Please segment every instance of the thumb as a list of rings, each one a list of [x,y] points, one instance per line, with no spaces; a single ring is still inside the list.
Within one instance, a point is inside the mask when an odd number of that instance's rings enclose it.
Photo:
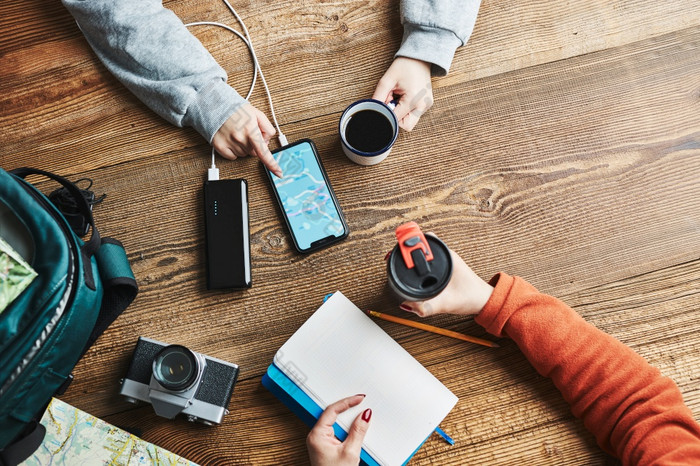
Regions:
[[[369,427],[369,422],[372,415],[372,410],[368,408],[356,417],[350,428],[350,430],[346,439],[343,443],[346,452],[355,455],[359,457],[361,450],[362,444]]]
[[[380,79],[372,97],[373,99],[378,100],[382,102],[387,103],[393,98],[393,93],[395,86],[396,82],[391,80],[385,77]]]

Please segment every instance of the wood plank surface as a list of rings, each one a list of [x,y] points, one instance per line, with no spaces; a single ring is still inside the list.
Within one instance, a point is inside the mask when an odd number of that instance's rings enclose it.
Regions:
[[[254,287],[242,292],[210,292],[205,290],[202,185],[209,162],[209,146],[193,130],[173,128],[146,108],[103,68],[60,3],[11,0],[0,3],[0,165],[5,169],[30,165],[74,178],[92,177],[97,194],[108,194],[94,212],[101,233],[123,241],[141,290],[136,300],[77,365],[73,384],[61,399],[114,424],[138,430],[143,438],[201,464],[304,464],[307,460],[304,439],[309,429],[261,386],[260,378],[277,350],[319,305],[324,294],[340,289],[360,307],[398,314],[397,301],[386,288],[383,257],[393,245],[393,228],[409,219],[438,234],[485,279],[502,270],[525,277],[542,291],[560,297],[590,322],[632,347],[678,384],[696,419],[700,419],[700,293],[700,5],[694,1],[656,2],[645,0],[576,2],[529,0],[524,2],[484,1],[471,41],[457,53],[449,76],[434,80],[435,104],[412,133],[402,132],[389,158],[373,168],[354,165],[340,152],[337,118],[348,103],[370,95],[401,40],[397,1],[286,1],[234,3],[250,29],[283,129],[290,141],[309,136],[316,142],[350,226],[351,236],[341,244],[305,257],[294,253],[260,166],[255,158],[219,162],[222,178],[244,177],[249,183]],[[452,448],[434,436],[419,450],[411,464],[608,464],[611,460],[569,410],[552,383],[537,374],[510,340],[497,349],[484,348],[384,322],[378,323],[461,399],[441,426],[457,441]],[[149,406],[133,407],[119,398],[117,384],[126,371],[137,337],[142,334],[240,364],[241,374],[223,425],[213,428],[157,418]],[[230,73],[229,83],[246,91],[253,68],[245,47],[224,30],[198,28],[193,31]],[[198,0],[165,1],[184,21],[208,19],[234,23],[222,3]],[[477,336],[491,338],[472,321],[441,315],[426,322]],[[263,111],[268,109],[260,86],[250,100]]]

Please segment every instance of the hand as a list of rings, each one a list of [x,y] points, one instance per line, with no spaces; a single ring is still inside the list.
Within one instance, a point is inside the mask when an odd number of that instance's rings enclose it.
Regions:
[[[218,153],[226,158],[234,160],[239,157],[254,155],[258,157],[266,167],[278,177],[282,177],[282,171],[268,147],[269,142],[276,132],[274,127],[265,115],[247,102],[237,109],[213,136],[212,144]]]
[[[431,64],[419,60],[398,56],[380,80],[372,98],[388,103],[398,97],[398,103],[394,110],[400,127],[407,131],[411,131],[421,116],[433,105],[433,96],[431,82]]]
[[[346,410],[359,404],[364,400],[365,395],[356,395],[341,400],[328,406],[319,418],[316,424],[307,437],[307,447],[311,464],[315,466],[336,465],[358,465],[360,460],[360,454],[363,440],[368,429],[372,411],[367,409],[357,416],[352,425],[345,441],[341,442],[335,437],[333,427],[338,415]]]
[[[465,315],[478,314],[483,308],[493,292],[493,287],[478,277],[464,261],[457,254],[450,250],[453,264],[452,276],[446,288],[437,296],[427,301],[415,302],[405,301],[400,305],[401,309],[414,313],[422,317],[443,313]]]

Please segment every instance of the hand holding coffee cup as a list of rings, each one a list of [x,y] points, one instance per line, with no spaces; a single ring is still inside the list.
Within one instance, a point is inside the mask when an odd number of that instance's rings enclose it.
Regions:
[[[391,106],[375,99],[364,99],[355,102],[348,106],[341,116],[339,124],[339,130],[342,148],[347,157],[354,162],[361,165],[374,165],[385,159],[389,154],[397,138],[399,130],[398,121]]]
[[[474,315],[479,313],[490,298],[494,287],[478,277],[462,258],[449,249],[439,238],[429,233],[424,235],[416,222],[408,222],[396,228],[397,243],[386,259],[389,286],[402,301],[401,310],[412,312],[421,317],[436,314]]]

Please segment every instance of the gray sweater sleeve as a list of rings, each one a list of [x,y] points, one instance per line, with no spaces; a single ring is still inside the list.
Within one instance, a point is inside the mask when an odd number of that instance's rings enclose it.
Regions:
[[[125,86],[150,108],[168,121],[178,126],[191,126],[209,142],[221,126],[245,100],[226,83],[227,75],[205,48],[187,29],[179,18],[171,11],[163,7],[161,0],[61,0],[75,19],[90,45],[103,63]]]
[[[432,74],[436,76],[443,76],[447,74],[453,59],[456,49],[467,42],[474,28],[481,0],[401,0],[401,19],[404,29],[404,34],[401,46],[396,55],[421,60],[432,64]]]

